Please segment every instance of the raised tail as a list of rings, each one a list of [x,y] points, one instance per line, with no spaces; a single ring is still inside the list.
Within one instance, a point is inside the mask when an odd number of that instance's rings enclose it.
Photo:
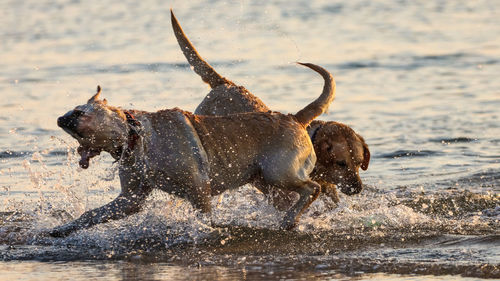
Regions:
[[[171,8],[171,21],[173,29],[179,45],[184,55],[194,70],[194,72],[201,76],[202,80],[210,85],[211,88],[214,88],[220,85],[229,82],[225,78],[218,74],[198,53],[183,31]]]
[[[321,75],[325,81],[322,94],[314,101],[309,104],[304,108],[295,114],[297,121],[305,126],[309,125],[310,122],[320,115],[325,112],[330,104],[333,100],[335,96],[335,81],[332,75],[325,69],[317,65],[309,63],[304,63],[296,62],[315,71]]]

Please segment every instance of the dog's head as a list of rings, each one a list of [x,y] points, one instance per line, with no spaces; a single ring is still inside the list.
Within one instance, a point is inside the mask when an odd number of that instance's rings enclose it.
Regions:
[[[57,123],[62,129],[76,139],[79,143],[78,153],[81,155],[80,166],[85,169],[88,168],[90,158],[98,155],[103,151],[107,151],[115,158],[119,158],[123,144],[127,139],[127,130],[126,117],[122,111],[116,108],[107,105],[107,100],[98,100],[102,89],[98,85],[97,93],[90,98],[86,104],[80,105],[71,110],[64,115],[58,118]]]
[[[367,145],[362,137],[354,132],[351,128],[343,124],[335,122],[325,122],[317,131],[313,142],[317,157],[315,175],[328,182],[336,185],[344,193],[348,195],[358,194],[362,189],[362,182],[359,173],[359,168],[367,170],[370,159],[370,152]]]

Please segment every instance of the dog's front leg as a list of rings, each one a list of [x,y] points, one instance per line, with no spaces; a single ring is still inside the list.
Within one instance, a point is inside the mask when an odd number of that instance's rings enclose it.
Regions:
[[[336,186],[335,184],[330,183],[323,180],[317,180],[317,181],[321,186],[321,192],[330,197],[334,203],[338,204],[340,201]]]
[[[75,231],[91,227],[97,224],[104,223],[110,220],[117,220],[136,213],[140,211],[144,201],[150,193],[152,189],[144,178],[144,171],[137,168],[141,166],[138,164],[135,166],[120,166],[120,182],[122,187],[122,191],[118,197],[104,206],[88,211],[83,214],[77,219],[71,222],[53,229],[48,234],[53,237],[64,237]]]
[[[148,195],[145,193],[123,193],[109,203],[103,206],[86,212],[77,219],[71,222],[53,229],[48,234],[53,237],[64,237],[75,231],[91,227],[97,224],[104,223],[110,220],[117,220],[138,212],[140,211],[144,200]]]
[[[104,223],[110,220],[117,220],[138,212],[140,211],[144,201],[149,194],[151,190],[144,178],[141,170],[137,171],[134,167],[122,167],[120,169],[120,180],[122,188],[122,191],[118,197],[104,206],[88,211],[81,215],[78,219],[66,224],[55,228],[49,232],[49,235],[56,237],[64,237],[77,230],[91,227],[97,224]]]

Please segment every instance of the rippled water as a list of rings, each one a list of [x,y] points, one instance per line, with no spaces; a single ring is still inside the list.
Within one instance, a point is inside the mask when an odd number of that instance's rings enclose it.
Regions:
[[[36,280],[104,278],[110,280],[142,278],[159,279],[312,279],[365,278],[390,280],[465,279],[465,277],[500,278],[500,79],[500,30],[497,1],[198,1],[29,1],[0,1],[0,201],[0,276]],[[41,237],[40,231],[59,225],[111,200],[120,191],[115,166],[108,155],[100,156],[88,170],[77,168],[76,142],[56,126],[56,118],[89,98],[98,83],[103,87],[103,94],[112,105],[153,111],[176,106],[192,111],[209,90],[188,66],[177,45],[170,26],[170,6],[202,55],[222,74],[252,91],[271,107],[282,112],[295,112],[319,94],[323,83],[317,75],[292,63],[298,61],[318,63],[333,72],[337,82],[337,98],[322,119],[348,123],[368,141],[372,155],[371,167],[361,175],[366,186],[362,193],[352,197],[341,195],[341,203],[334,209],[326,199],[317,200],[309,209],[294,232],[278,231],[277,227],[282,215],[249,185],[213,198],[212,226],[200,217],[188,203],[160,192],[149,198],[146,210],[129,218],[98,226],[63,239]]]

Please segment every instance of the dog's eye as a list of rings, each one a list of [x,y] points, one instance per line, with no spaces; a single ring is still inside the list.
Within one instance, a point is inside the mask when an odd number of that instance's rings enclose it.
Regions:
[[[339,160],[341,161],[336,161],[336,164],[341,167],[346,167],[347,165],[346,161],[344,160]]]
[[[72,115],[73,118],[77,118],[83,115],[84,115],[85,112],[80,110],[74,110],[71,115]]]

